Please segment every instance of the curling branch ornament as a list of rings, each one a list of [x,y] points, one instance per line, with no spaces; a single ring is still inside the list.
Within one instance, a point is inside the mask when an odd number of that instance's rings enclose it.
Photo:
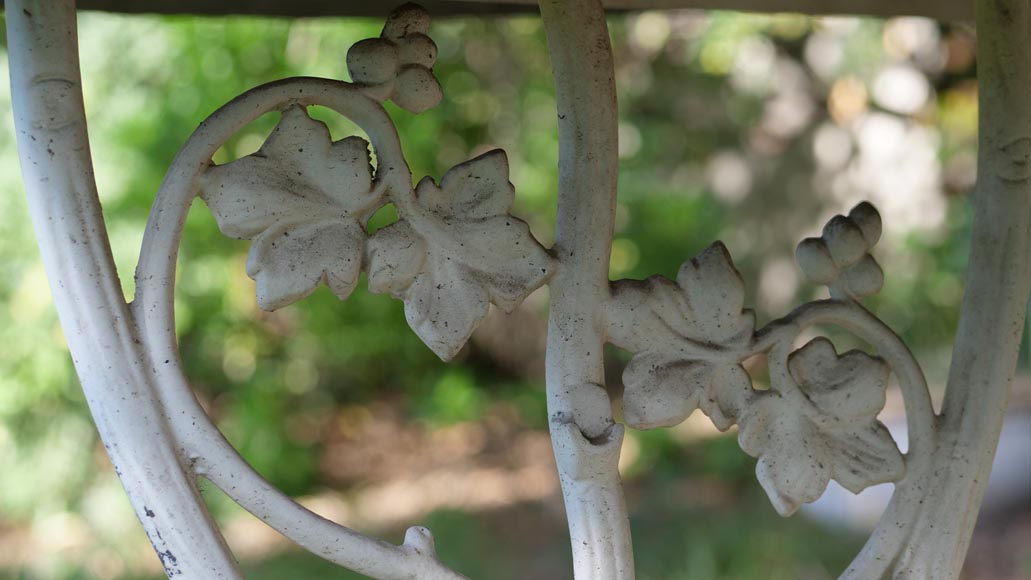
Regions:
[[[832,478],[855,493],[871,485],[900,480],[905,471],[904,460],[889,433],[876,417],[884,405],[890,367],[883,359],[855,350],[839,355],[830,341],[819,337],[794,351],[794,343],[803,325],[818,322],[821,311],[840,311],[850,326],[862,327],[873,317],[857,301],[880,290],[884,275],[869,252],[880,235],[880,217],[872,206],[863,202],[845,216],[836,216],[826,225],[822,237],[804,240],[798,247],[797,260],[807,277],[830,288],[832,300],[812,302],[756,332],[754,313],[743,308],[745,288],[726,248],[718,242],[682,265],[675,282],[659,276],[643,281],[614,282],[608,313],[609,341],[635,354],[624,371],[624,417],[630,426],[642,429],[676,426],[697,409],[706,414],[717,428],[724,431],[737,423],[741,448],[758,459],[757,472],[759,480],[779,513],[789,515],[803,503],[817,500]],[[768,356],[771,388],[756,390],[742,362],[760,353]],[[893,346],[897,338],[877,319],[875,337],[865,337],[876,347],[882,338]]]

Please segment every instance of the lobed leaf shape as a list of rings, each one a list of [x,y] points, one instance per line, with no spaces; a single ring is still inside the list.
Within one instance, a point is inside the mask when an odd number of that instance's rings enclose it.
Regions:
[[[422,180],[416,188],[415,204],[403,212],[404,219],[378,231],[369,240],[368,254],[370,290],[376,293],[389,293],[404,301],[406,316],[410,326],[429,348],[445,361],[455,356],[487,313],[491,302],[509,313],[551,274],[551,258],[530,233],[528,224],[509,215],[514,196],[514,188],[508,180],[508,163],[504,151],[495,150],[450,169],[438,185],[428,178]]]
[[[754,313],[743,308],[745,293],[744,284],[724,244],[717,242],[680,267],[676,282],[657,275],[644,281],[621,281],[614,284],[608,317],[609,342],[636,354],[624,371],[624,416],[630,426],[641,429],[678,425],[698,407],[723,431],[732,425],[752,391],[751,380],[739,363],[741,353],[746,351],[754,331]]]
[[[323,281],[343,300],[357,284],[366,238],[363,222],[380,205],[380,196],[372,193],[372,171],[367,141],[354,136],[333,143],[326,125],[309,117],[303,107],[295,106],[283,111],[280,121],[258,152],[224,165],[210,167],[203,175],[200,194],[213,213],[222,232],[229,237],[253,240],[248,258],[247,273],[257,282],[257,299],[260,307],[267,310],[277,309],[307,296]]]
[[[789,373],[812,406],[800,405],[774,390],[759,393],[740,421],[739,443],[746,453],[758,458],[757,475],[775,508],[782,515],[790,515],[802,504],[819,499],[832,477],[855,494],[871,485],[900,480],[905,468],[902,456],[886,427],[877,420],[877,415],[884,406],[886,386],[890,371],[885,361],[858,351],[850,351],[839,357],[830,341],[818,337],[792,354],[788,360]]]

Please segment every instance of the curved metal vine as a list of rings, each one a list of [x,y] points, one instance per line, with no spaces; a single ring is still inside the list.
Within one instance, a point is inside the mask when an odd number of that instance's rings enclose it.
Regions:
[[[527,224],[509,214],[514,194],[504,153],[495,150],[449,170],[438,185],[427,177],[414,188],[394,125],[380,103],[387,99],[416,113],[439,103],[442,91],[431,71],[437,48],[427,36],[428,16],[421,7],[406,4],[390,16],[379,38],[356,43],[346,58],[354,83],[312,78],[287,79],[257,87],[217,110],[197,129],[174,160],[157,195],[145,235],[137,273],[137,292],[132,311],[159,383],[162,405],[177,414],[171,425],[181,449],[181,462],[197,475],[208,478],[242,506],[308,550],[338,564],[379,579],[432,578],[455,580],[463,577],[438,562],[429,530],[411,527],[400,547],[381,542],[319,517],[274,488],[236,453],[194,398],[179,357],[174,329],[175,265],[187,211],[198,194],[208,204],[224,234],[252,241],[246,272],[256,281],[258,304],[265,309],[281,308],[306,296],[324,283],[343,300],[352,292],[363,269],[368,271],[371,291],[388,292],[404,301],[409,325],[444,360],[456,354],[493,304],[510,311],[551,276],[552,258],[531,235]],[[272,110],[281,112],[279,123],[257,153],[220,166],[210,162],[217,148],[251,121]],[[325,105],[358,124],[370,139],[351,137],[333,142],[325,125],[307,116],[306,106]],[[372,214],[392,202],[401,219],[369,236],[365,225]],[[370,163],[369,144],[379,160],[374,170]]]

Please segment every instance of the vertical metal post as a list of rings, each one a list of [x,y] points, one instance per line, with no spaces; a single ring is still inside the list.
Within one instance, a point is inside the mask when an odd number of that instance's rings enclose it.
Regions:
[[[550,283],[551,309],[548,332],[547,393],[553,440],[567,512],[577,580],[630,579],[634,577],[632,546],[626,509],[617,466],[623,434],[622,426],[613,424],[610,403],[604,387],[603,345],[605,340],[605,306],[609,296],[608,270],[613,231],[617,175],[617,112],[613,61],[604,10],[599,0],[541,0],[540,6],[555,78],[559,127],[559,180],[557,228],[554,252],[560,267]]]
[[[948,435],[935,463],[943,470],[943,483],[948,490],[941,505],[961,507],[951,518],[935,523],[933,533],[948,539],[931,558],[946,561],[956,571],[962,564],[985,489],[1002,426],[1019,349],[1031,282],[1031,43],[1031,6],[1025,0],[979,0],[977,4],[979,117],[978,183],[974,198],[974,220],[966,290],[943,410],[943,431]]]
[[[978,0],[976,8],[978,57],[979,118],[978,181],[973,198],[974,219],[966,285],[940,425],[940,441],[933,458],[932,475],[926,478],[927,487],[914,528],[895,568],[906,578],[958,578],[987,485],[1006,410],[1018,356],[1031,284],[1031,77],[1031,5],[1025,0]]]

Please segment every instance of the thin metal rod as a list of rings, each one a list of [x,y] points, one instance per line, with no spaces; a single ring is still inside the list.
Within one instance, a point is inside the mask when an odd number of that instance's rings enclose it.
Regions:
[[[6,13],[13,102],[20,157],[30,212],[55,303],[84,392],[104,444],[136,512],[169,576],[200,580],[241,578],[233,559],[209,515],[192,477],[187,472],[155,393],[153,371],[136,336],[116,272],[96,190],[89,147],[78,63],[74,0],[8,0]]]
[[[559,168],[557,233],[553,250],[560,266],[550,284],[551,306],[548,335],[547,370],[547,393],[553,440],[567,512],[577,579],[629,580],[634,577],[632,548],[627,513],[617,466],[623,434],[622,427],[613,423],[610,403],[604,387],[603,345],[605,338],[605,305],[609,298],[608,272],[613,229],[617,178],[617,111],[612,52],[603,8],[599,0],[542,0],[540,6],[555,78],[559,128]]]

